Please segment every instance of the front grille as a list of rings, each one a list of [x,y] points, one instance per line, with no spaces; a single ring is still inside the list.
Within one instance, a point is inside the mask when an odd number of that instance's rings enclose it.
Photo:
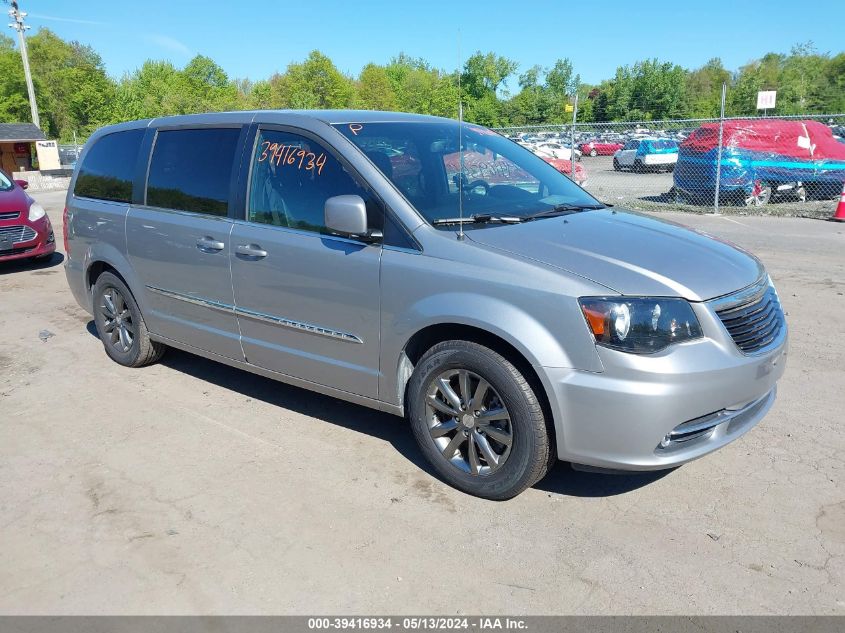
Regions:
[[[0,220],[6,220],[17,219],[20,215],[19,210],[14,212],[0,212]]]
[[[14,226],[0,227],[0,237],[8,238],[13,243],[18,243],[30,241],[36,238],[37,234],[35,230],[31,227],[26,225],[18,225]]]
[[[752,354],[764,351],[777,340],[785,326],[783,313],[776,292],[766,279],[754,286],[730,297],[720,299],[716,301],[716,313],[739,349],[744,353]]]

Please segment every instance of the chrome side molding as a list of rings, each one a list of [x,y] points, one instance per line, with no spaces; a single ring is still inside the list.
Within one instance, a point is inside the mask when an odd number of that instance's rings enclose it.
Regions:
[[[246,309],[240,307],[169,290],[153,286],[147,285],[147,289],[157,294],[189,303],[224,312],[231,313],[239,317],[244,317],[299,331],[356,344],[363,344],[363,340],[354,334],[317,325]]]

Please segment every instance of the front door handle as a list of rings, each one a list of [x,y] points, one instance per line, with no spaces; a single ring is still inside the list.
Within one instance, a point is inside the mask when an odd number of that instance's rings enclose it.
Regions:
[[[196,244],[197,248],[204,251],[220,251],[224,249],[226,245],[222,242],[216,240],[210,236],[206,236],[201,238],[197,239]]]
[[[268,255],[267,251],[260,248],[260,246],[256,244],[241,244],[236,247],[237,254],[254,258],[263,258]]]

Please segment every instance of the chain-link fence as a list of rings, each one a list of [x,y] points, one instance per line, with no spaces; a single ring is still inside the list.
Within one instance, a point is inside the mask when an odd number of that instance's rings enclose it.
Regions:
[[[570,161],[563,173],[575,174],[580,184],[603,202],[634,209],[665,210],[676,208],[704,213],[721,212],[827,216],[832,212],[831,200],[840,196],[845,180],[845,114],[835,115],[650,121],[644,122],[590,123],[503,128],[498,131],[528,148],[553,164]]]
[[[80,155],[84,145],[72,144],[62,144],[58,146],[60,161],[63,168],[68,168],[72,169],[75,165]]]

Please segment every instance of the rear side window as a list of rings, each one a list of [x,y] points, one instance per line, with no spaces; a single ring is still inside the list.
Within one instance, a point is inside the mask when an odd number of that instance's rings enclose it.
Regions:
[[[74,196],[129,203],[132,199],[132,187],[139,149],[145,133],[144,127],[105,135],[95,142],[86,155],[78,174],[74,190]]]
[[[220,216],[227,216],[231,173],[241,128],[205,128],[161,131],[157,135],[152,155],[147,185],[146,204],[150,206]]]

